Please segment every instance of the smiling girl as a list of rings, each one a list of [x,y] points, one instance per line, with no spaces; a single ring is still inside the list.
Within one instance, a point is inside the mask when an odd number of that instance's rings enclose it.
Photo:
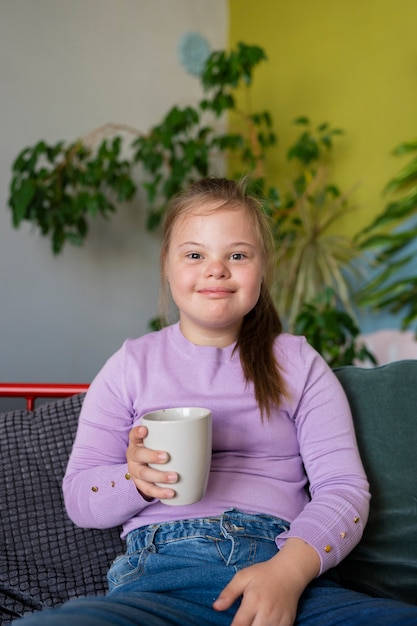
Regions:
[[[77,435],[64,480],[64,495],[69,516],[78,526],[103,528],[121,525],[127,553],[116,558],[108,573],[109,593],[106,597],[73,600],[59,609],[26,618],[27,625],[134,626],[194,625],[249,626],[351,626],[417,624],[417,607],[355,593],[339,586],[332,570],[360,540],[367,519],[370,497],[366,477],[359,457],[348,403],[340,384],[321,356],[303,338],[284,333],[270,295],[273,260],[273,242],[261,203],[245,191],[244,183],[208,178],[194,184],[172,201],[166,216],[161,249],[161,272],[164,291],[169,291],[178,310],[180,320],[157,332],[126,341],[104,366],[91,385],[83,405]],[[144,414],[162,407],[205,406],[213,412],[213,443],[211,472],[206,494],[198,503],[175,507],[175,486],[179,475],[164,470],[168,452],[144,448],[147,431],[140,421]],[[173,498],[172,507],[161,504],[160,498]]]

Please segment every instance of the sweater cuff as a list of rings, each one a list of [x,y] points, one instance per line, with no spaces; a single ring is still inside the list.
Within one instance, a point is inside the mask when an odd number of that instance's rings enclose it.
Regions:
[[[321,564],[319,575],[338,564],[342,559],[346,557],[361,539],[367,519],[367,511],[362,512],[356,511],[351,504],[336,496],[332,496],[330,501],[326,502],[326,506],[322,511],[322,515],[317,515],[317,509],[311,502],[291,524],[290,529],[277,536],[276,545],[280,549],[288,538],[293,537],[301,539],[315,549],[319,556]],[[315,509],[313,516],[313,505]]]

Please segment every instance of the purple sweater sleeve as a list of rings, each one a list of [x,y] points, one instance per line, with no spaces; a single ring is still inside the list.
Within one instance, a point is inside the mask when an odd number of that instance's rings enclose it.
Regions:
[[[138,492],[133,482],[129,477],[126,457],[129,435],[134,420],[133,409],[126,397],[123,353],[122,349],[109,359],[92,383],[84,400],[77,432],[63,482],[64,499],[68,513],[74,523],[83,528],[106,528],[115,527],[123,524],[149,504]]]
[[[368,518],[370,496],[368,484],[358,450],[350,408],[341,384],[320,355],[302,338],[301,346],[302,362],[305,369],[305,383],[302,389],[293,388],[298,404],[293,410],[300,452],[309,483],[310,500],[292,521],[290,530],[280,535],[275,543],[281,548],[288,537],[296,537],[304,540],[317,550],[321,561],[321,573],[338,564],[359,542]],[[289,380],[296,378],[292,362],[289,366]]]

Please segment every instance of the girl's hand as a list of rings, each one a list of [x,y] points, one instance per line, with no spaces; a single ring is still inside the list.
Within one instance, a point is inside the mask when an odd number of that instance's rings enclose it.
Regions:
[[[298,538],[288,538],[283,548],[272,559],[248,567],[237,572],[229,584],[224,588],[219,597],[213,604],[214,609],[220,611],[226,610],[241,596],[241,603],[230,626],[292,626],[295,622],[298,603],[300,596],[309,582],[319,574],[320,562],[317,552]]]
[[[213,605],[215,609],[220,611],[228,609],[239,596],[243,596],[240,606],[230,626],[293,626],[295,619],[299,596],[289,584],[284,572],[279,576],[270,565],[270,560],[250,566],[237,572],[231,582],[227,585]]]
[[[148,464],[165,464],[169,459],[168,452],[151,450],[147,448],[143,445],[143,440],[147,435],[147,428],[144,426],[136,426],[130,431],[129,438],[129,443],[126,454],[128,466],[128,471],[138,490],[144,498],[148,500],[174,497],[175,492],[172,488],[164,487],[159,487],[154,483],[175,484],[178,479],[178,475],[173,472],[165,472],[151,468]]]

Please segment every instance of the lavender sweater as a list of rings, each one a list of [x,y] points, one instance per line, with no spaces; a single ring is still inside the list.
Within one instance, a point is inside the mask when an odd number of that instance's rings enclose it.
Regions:
[[[69,516],[78,526],[103,528],[123,525],[123,535],[143,525],[166,521],[219,515],[228,509],[237,508],[246,512],[270,514],[291,522],[291,529],[277,538],[278,547],[282,546],[288,536],[301,538],[314,547],[320,556],[322,572],[337,564],[359,541],[368,516],[369,498],[368,485],[358,453],[348,403],[339,382],[322,358],[303,338],[283,333],[276,339],[275,349],[289,392],[289,399],[267,419],[262,422],[251,384],[245,385],[238,353],[233,354],[233,345],[222,349],[192,344],[184,337],[177,323],[161,331],[127,341],[107,362],[92,383],[83,405],[77,434],[63,484],[66,505]],[[132,480],[125,477],[127,472],[126,453],[129,432],[145,412],[173,406],[201,406],[211,408],[213,416],[213,452],[210,478],[205,498],[197,503],[185,506],[167,506],[157,501],[147,502],[139,494]]]

